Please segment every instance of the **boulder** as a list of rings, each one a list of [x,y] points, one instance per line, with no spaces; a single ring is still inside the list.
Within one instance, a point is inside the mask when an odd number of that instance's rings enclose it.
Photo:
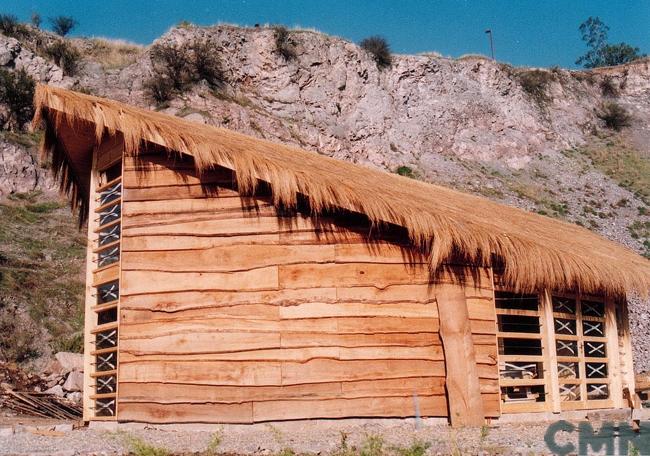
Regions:
[[[61,365],[64,373],[70,372],[75,370],[78,371],[83,371],[83,356],[82,354],[67,352],[60,352],[55,354],[55,358]]]
[[[63,386],[63,390],[70,392],[77,392],[82,391],[83,387],[83,380],[84,378],[83,373],[76,370],[69,373]]]
[[[45,391],[45,393],[52,394],[59,397],[64,397],[65,395],[63,388],[59,385],[57,385]]]
[[[43,370],[43,373],[46,374],[53,376],[60,376],[66,373],[61,363],[56,359],[52,359],[46,366]]]
[[[66,398],[78,404],[81,404],[83,397],[81,392],[71,392],[66,395]]]

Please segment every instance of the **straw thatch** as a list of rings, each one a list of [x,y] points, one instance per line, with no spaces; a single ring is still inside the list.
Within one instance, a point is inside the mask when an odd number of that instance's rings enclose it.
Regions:
[[[253,192],[258,179],[270,183],[276,205],[295,206],[299,194],[305,195],[315,213],[340,208],[365,214],[374,223],[388,222],[406,228],[414,245],[428,252],[433,271],[446,260],[461,255],[473,263],[486,265],[496,260],[505,266],[504,278],[507,284],[520,290],[558,289],[621,294],[628,290],[647,292],[650,287],[650,262],[619,244],[607,240],[583,228],[449,189],[326,157],[315,153],[250,137],[229,130],[194,123],[109,100],[41,85],[36,90],[36,125],[43,119],[47,129],[43,151],[54,156],[52,161],[63,186],[82,208],[88,194],[86,170],[81,170],[77,159],[71,160],[56,139],[64,129],[87,133],[94,130],[94,144],[89,145],[88,152],[106,136],[120,132],[124,138],[127,154],[137,154],[146,141],[170,150],[192,156],[199,173],[218,165],[235,170],[240,191],[247,194]]]

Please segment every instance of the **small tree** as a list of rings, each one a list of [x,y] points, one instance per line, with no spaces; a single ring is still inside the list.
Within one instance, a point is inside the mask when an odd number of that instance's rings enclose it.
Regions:
[[[608,35],[609,27],[597,17],[590,17],[579,26],[582,39],[586,44],[589,49],[585,54],[577,59],[576,64],[582,65],[586,68],[594,68],[598,67],[618,65],[630,62],[644,56],[645,55],[639,54],[639,48],[630,45],[626,43],[608,44]]]
[[[34,113],[33,108],[33,100],[35,87],[35,83],[32,77],[23,69],[13,72],[0,68],[0,103],[7,105],[8,117],[6,120],[10,129],[22,129],[24,125],[32,119]]]
[[[53,31],[60,36],[64,37],[74,28],[78,25],[78,22],[73,18],[69,16],[57,16],[50,19]]]
[[[35,12],[34,11],[31,15],[31,22],[34,27],[39,28],[40,28],[42,21],[42,19],[39,13]]]
[[[392,59],[390,47],[386,39],[380,36],[372,36],[362,40],[359,44],[361,48],[370,53],[375,61],[379,69],[387,68],[391,65]]]

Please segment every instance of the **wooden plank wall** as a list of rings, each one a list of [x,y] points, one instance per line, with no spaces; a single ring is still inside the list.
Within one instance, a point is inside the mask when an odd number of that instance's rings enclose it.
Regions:
[[[151,155],[125,161],[124,184],[120,335],[119,420],[155,422],[233,422],[246,423],[270,420],[364,416],[447,416],[444,355],[438,332],[438,310],[425,259],[400,245],[385,241],[367,242],[368,227],[342,227],[325,220],[315,222],[305,215],[280,217],[267,198],[243,198],[231,189],[233,177],[227,172],[213,172],[198,178],[191,162]],[[498,375],[492,283],[488,270],[474,270],[481,283],[469,276],[466,291],[486,413],[489,417],[499,415]],[[439,282],[450,281],[448,273]]]

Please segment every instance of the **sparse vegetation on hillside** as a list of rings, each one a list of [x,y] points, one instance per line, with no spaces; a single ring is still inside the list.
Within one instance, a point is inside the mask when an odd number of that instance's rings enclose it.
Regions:
[[[69,34],[69,32],[77,26],[78,22],[74,18],[69,16],[60,15],[49,19],[52,27],[52,31],[62,37],[64,37]]]
[[[44,50],[45,55],[60,67],[61,67],[65,75],[71,76],[75,75],[78,69],[81,58],[81,54],[73,44],[65,40],[61,39],[46,47]]]
[[[0,119],[0,125],[5,124],[9,130],[21,130],[32,118],[34,113],[33,108],[33,99],[35,87],[35,81],[23,69],[11,72],[7,70],[0,68],[0,103],[6,105],[8,114],[7,119]]]
[[[23,361],[41,354],[49,349],[56,351],[61,350],[80,351],[82,347],[83,309],[83,269],[85,257],[85,237],[76,227],[73,218],[63,202],[45,198],[38,192],[26,194],[15,194],[0,204],[0,293],[0,359],[8,361]]]
[[[576,64],[582,65],[586,68],[593,68],[618,65],[628,63],[643,57],[638,47],[635,47],[623,42],[615,44],[608,44],[608,37],[609,27],[598,17],[590,17],[579,26],[582,39],[588,47],[588,51],[582,56],[577,59]]]
[[[646,206],[650,206],[650,160],[642,155],[636,150],[618,139],[613,138],[602,144],[596,144],[578,150],[583,154],[587,156],[596,168],[643,201]]]
[[[359,44],[360,47],[371,54],[377,65],[380,70],[391,66],[392,62],[392,57],[390,47],[386,39],[380,36],[372,36],[362,40]]]
[[[175,93],[183,93],[193,84],[204,79],[213,90],[221,87],[225,81],[219,56],[209,42],[200,40],[184,44],[174,44],[170,43],[156,44],[150,50],[153,74],[145,83],[145,87],[150,98],[160,104],[169,101]]]
[[[629,126],[631,121],[631,116],[625,108],[617,103],[613,102],[607,102],[602,105],[601,110],[596,114],[600,119],[604,121],[606,127],[613,130],[618,131],[625,127]]]
[[[279,25],[273,27],[274,35],[275,51],[280,55],[287,61],[292,60],[296,58],[296,54],[295,45],[291,39],[291,35],[288,29],[285,26]]]
[[[144,47],[123,41],[110,40],[98,38],[93,38],[88,41],[87,45],[84,49],[84,54],[89,58],[99,63],[107,70],[123,68],[134,63],[140,55],[144,52]]]
[[[605,97],[609,98],[613,98],[618,96],[618,90],[615,86],[613,79],[609,76],[605,76],[600,83],[601,94]]]
[[[527,70],[517,73],[517,78],[523,90],[528,94],[541,106],[545,105],[550,99],[550,98],[547,92],[549,84],[555,79],[554,73],[542,70]]]

